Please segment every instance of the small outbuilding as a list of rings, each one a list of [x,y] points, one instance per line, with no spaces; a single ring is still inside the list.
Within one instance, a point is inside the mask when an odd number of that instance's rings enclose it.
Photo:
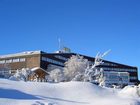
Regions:
[[[39,67],[36,67],[31,69],[32,73],[29,75],[28,80],[31,81],[44,82],[46,82],[46,79],[45,79],[47,75],[49,75],[49,73],[47,73],[47,71]]]

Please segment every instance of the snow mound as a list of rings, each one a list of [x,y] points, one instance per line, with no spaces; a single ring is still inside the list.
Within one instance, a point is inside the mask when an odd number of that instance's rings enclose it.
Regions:
[[[0,79],[0,105],[119,105],[140,105],[140,100],[138,96],[139,95],[135,96],[134,91],[136,94],[135,90],[128,88],[121,90],[112,89],[108,88],[103,88],[90,83],[84,82],[73,82],[53,83],[45,83],[33,82],[13,81],[4,79]],[[130,96],[132,97],[127,97]]]
[[[136,86],[127,86],[124,88],[119,92],[118,93],[120,96],[125,97],[140,97],[140,87]]]

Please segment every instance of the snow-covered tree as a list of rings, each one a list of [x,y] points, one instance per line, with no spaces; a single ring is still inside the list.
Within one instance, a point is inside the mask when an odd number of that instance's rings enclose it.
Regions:
[[[96,83],[100,83],[98,84],[102,85],[105,79],[103,76],[103,70],[101,67],[100,69],[96,67],[104,63],[103,61],[103,57],[108,54],[110,50],[102,54],[101,53],[97,53],[96,57],[95,58],[94,64],[91,66],[89,64],[85,70],[84,79],[84,81],[88,81]]]
[[[103,73],[104,73],[104,71],[101,67],[99,72],[101,73],[99,74],[97,79],[100,86],[104,86],[105,84],[105,79],[106,79]]]
[[[49,68],[50,72],[50,79],[52,79],[56,82],[59,82],[63,79],[60,77],[63,77],[62,75],[64,74],[64,80],[67,81],[87,81],[96,83],[103,84],[104,80],[103,75],[103,69],[100,69],[96,67],[102,64],[103,64],[103,60],[102,58],[110,51],[108,51],[102,54],[98,53],[95,58],[95,61],[93,65],[91,65],[89,61],[82,56],[76,55],[72,55],[72,56],[66,63],[65,61],[65,65],[64,70],[60,70],[57,68],[56,68],[53,70],[51,69],[55,67],[51,67]]]
[[[27,81],[29,76],[32,72],[29,68],[23,68],[21,71],[22,74],[25,78],[24,82],[25,81]]]
[[[84,76],[84,81],[90,81],[88,82],[98,83],[103,82],[104,78],[103,77],[103,69],[101,68],[97,68],[95,67],[97,66],[93,67],[94,65],[90,66],[89,68],[89,66],[86,68]]]
[[[53,70],[57,69],[61,69],[59,70],[63,71],[63,67],[62,67],[55,65],[49,64],[47,68],[47,71],[50,72]]]
[[[49,73],[50,75],[49,76],[51,81],[58,82],[64,81],[63,80],[63,74],[62,70],[61,70],[57,68],[53,70]]]
[[[10,80],[23,81],[27,81],[28,80],[28,76],[31,74],[31,70],[27,68],[23,68],[22,70],[17,70],[15,74],[9,78]]]
[[[83,80],[83,76],[85,72],[85,70],[89,64],[89,61],[88,60],[83,58],[83,56],[75,55],[74,55],[65,63],[64,72],[65,80],[68,81],[74,80],[77,81],[82,81]]]

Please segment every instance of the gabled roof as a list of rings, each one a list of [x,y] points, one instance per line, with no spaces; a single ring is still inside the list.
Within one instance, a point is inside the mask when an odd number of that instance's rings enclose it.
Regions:
[[[47,71],[39,67],[35,67],[30,70],[33,72],[35,72],[37,70],[41,70],[48,74],[49,74]]]

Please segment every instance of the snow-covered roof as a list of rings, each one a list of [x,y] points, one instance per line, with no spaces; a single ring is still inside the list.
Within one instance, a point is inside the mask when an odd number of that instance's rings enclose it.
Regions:
[[[49,73],[47,71],[39,67],[35,67],[31,69],[32,72],[33,70],[33,72],[39,69],[43,70],[44,72]]]
[[[0,58],[4,58],[13,57],[22,56],[35,54],[40,54],[42,52],[39,50],[35,51],[27,51],[13,54],[1,55],[0,54]]]

